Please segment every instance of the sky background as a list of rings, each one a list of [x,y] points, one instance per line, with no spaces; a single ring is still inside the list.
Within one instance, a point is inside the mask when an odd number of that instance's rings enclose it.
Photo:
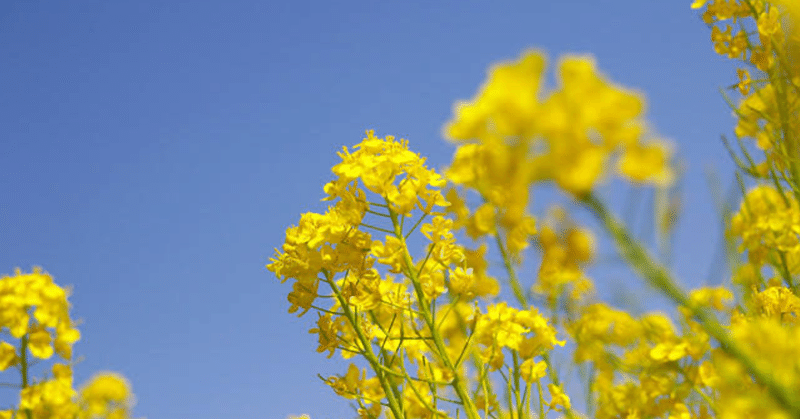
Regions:
[[[410,139],[412,149],[426,156],[432,167],[446,166],[455,149],[439,135],[456,99],[471,99],[494,62],[515,59],[525,48],[542,48],[552,59],[569,52],[592,54],[609,80],[645,93],[652,129],[674,142],[685,168],[683,206],[686,215],[678,223],[674,261],[676,275],[687,285],[704,281],[720,234],[705,173],[713,167],[728,186],[732,169],[718,136],[732,133],[733,119],[717,88],[735,82],[735,66],[713,53],[709,31],[686,1],[441,1],[370,2],[248,1],[6,1],[0,8],[0,273],[42,265],[61,285],[72,285],[72,316],[82,320],[76,354],[85,358],[74,370],[78,384],[99,370],[119,371],[130,379],[138,399],[135,415],[150,418],[284,418],[290,414],[309,413],[313,419],[353,417],[352,410],[315,376],[343,373],[346,365],[316,353],[316,337],[307,333],[316,315],[299,318],[287,313],[289,284],[280,284],[264,266],[302,212],[321,209],[322,188],[342,146],[359,143],[366,129]],[[7,405],[15,392],[0,388],[0,401]]]

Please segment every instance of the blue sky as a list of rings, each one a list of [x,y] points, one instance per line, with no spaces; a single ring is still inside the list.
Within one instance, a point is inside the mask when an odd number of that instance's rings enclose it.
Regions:
[[[567,52],[593,53],[602,72],[615,82],[646,94],[649,119],[656,132],[674,141],[685,167],[684,210],[676,238],[675,268],[685,284],[703,281],[719,235],[705,172],[712,166],[729,185],[731,167],[718,135],[732,132],[733,119],[717,89],[736,80],[734,66],[713,53],[709,32],[687,1],[478,1],[406,2],[220,1],[3,1],[0,17],[0,273],[42,265],[60,284],[73,286],[73,316],[82,319],[82,338],[74,350],[86,359],[76,367],[77,383],[99,370],[116,370],[130,378],[139,402],[134,413],[151,418],[283,418],[292,413],[309,413],[314,419],[352,417],[350,408],[315,377],[343,372],[344,366],[315,353],[316,339],[307,333],[315,316],[299,318],[287,313],[289,284],[280,284],[263,266],[302,212],[321,209],[322,185],[330,179],[336,151],[359,142],[366,128],[405,138],[437,168],[447,164],[454,150],[439,134],[456,100],[472,98],[492,63],[517,57],[525,48],[542,48],[554,60]],[[0,401],[9,400],[10,390],[0,389]]]

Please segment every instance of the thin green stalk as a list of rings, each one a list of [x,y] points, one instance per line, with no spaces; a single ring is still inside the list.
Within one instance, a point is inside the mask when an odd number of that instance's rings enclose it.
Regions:
[[[514,268],[502,242],[498,236],[497,241],[498,248],[503,258],[508,276],[508,280],[520,305],[524,308],[529,306],[527,299],[517,278]],[[547,367],[548,377],[554,385],[560,386],[560,380],[556,372],[552,367],[552,363],[548,353],[544,352],[541,355]],[[569,419],[573,419],[575,415],[571,408],[567,409],[565,407],[565,413]]]
[[[405,235],[406,240],[416,229],[422,222],[427,216],[427,214],[423,214]]]
[[[20,340],[20,368],[22,385],[21,386],[23,390],[29,386],[28,367],[28,359],[27,355],[28,341],[28,337],[27,332]],[[32,419],[32,411],[29,409],[25,409],[25,414],[27,419]]]
[[[528,309],[528,303],[523,290],[519,283],[514,269],[508,254],[499,235],[495,236],[497,245],[502,257],[508,276],[509,276],[508,281],[517,300],[523,309]]]
[[[396,418],[400,418],[404,417],[402,407],[395,395],[399,394],[389,378],[386,376],[381,368],[382,365],[373,352],[371,342],[364,334],[359,326],[356,318],[350,307],[342,296],[341,292],[334,281],[328,278],[327,282],[336,296],[348,320],[352,326],[364,349],[362,354],[368,361],[375,372],[381,383],[391,410]],[[329,273],[325,272],[326,278]]]
[[[519,303],[523,308],[527,308],[529,304],[516,275],[514,268],[502,242],[498,236],[497,241],[498,248],[503,258],[508,276],[508,281]],[[560,386],[560,380],[556,372],[552,367],[552,363],[547,352],[543,352],[541,355],[547,367],[548,377],[554,385]],[[565,408],[565,413],[568,418],[571,419],[575,418],[575,414],[571,408]]]
[[[521,391],[520,382],[520,372],[519,357],[516,351],[512,351],[513,361],[513,372],[514,388],[514,392],[516,407],[518,414],[518,419],[525,419],[526,413],[523,408],[523,403],[520,395]]]
[[[542,388],[541,381],[537,380],[537,385],[539,400],[539,419],[543,419],[545,418],[544,405],[544,398]]]
[[[368,228],[381,232],[389,234],[393,234],[393,232],[389,230],[385,229],[375,226],[368,224],[362,222],[360,225],[366,228]]]
[[[431,333],[436,350],[441,357],[445,367],[453,372],[453,379],[451,384],[459,398],[464,404],[465,413],[469,419],[481,419],[460,374],[449,357],[445,345],[441,336],[437,331],[435,322],[420,282],[411,257],[409,253],[404,235],[395,213],[390,210],[390,213],[395,230],[394,234],[401,241],[404,251],[404,258],[407,272],[413,285],[424,321]]]

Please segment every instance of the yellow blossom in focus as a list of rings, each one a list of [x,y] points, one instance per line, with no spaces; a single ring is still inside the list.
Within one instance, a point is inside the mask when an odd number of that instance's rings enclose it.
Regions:
[[[493,369],[499,369],[504,362],[503,348],[507,348],[518,352],[523,359],[531,358],[553,349],[554,345],[563,346],[565,342],[556,338],[556,329],[551,326],[546,318],[540,315],[536,309],[532,307],[528,310],[520,310],[510,307],[504,302],[488,306],[486,314],[478,316],[473,339],[484,347],[480,357]]]

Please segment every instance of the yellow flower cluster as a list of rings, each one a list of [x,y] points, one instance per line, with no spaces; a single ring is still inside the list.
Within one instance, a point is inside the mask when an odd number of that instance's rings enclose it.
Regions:
[[[576,321],[568,327],[578,346],[573,356],[576,363],[590,362],[597,373],[591,389],[598,395],[596,418],[693,417],[711,417],[708,404],[691,402],[691,392],[698,392],[708,399],[713,392],[708,383],[707,373],[715,367],[705,360],[711,349],[710,340],[699,323],[693,320],[691,311],[684,308],[683,332],[678,334],[669,318],[659,313],[648,314],[636,319],[626,312],[612,308],[600,303],[587,306]],[[723,288],[702,288],[691,293],[691,300],[696,307],[705,307],[725,311],[723,302],[731,298],[730,292]],[[616,380],[620,374],[629,377],[623,383]]]
[[[439,404],[455,396],[472,404],[466,385],[467,359],[489,362],[494,371],[504,367],[504,349],[522,358],[523,377],[530,382],[538,381],[547,370],[544,361],[533,361],[558,345],[555,328],[533,308],[521,311],[504,305],[489,305],[485,312],[469,303],[480,297],[490,298],[499,292],[499,282],[488,273],[485,242],[473,250],[459,245],[454,232],[460,224],[438,210],[465,204],[451,191],[446,199],[443,195],[444,178],[424,165],[424,159],[409,150],[407,141],[376,137],[370,130],[352,152],[346,148],[340,155],[342,162],[332,168],[336,178],[324,187],[327,201],[334,201],[325,214],[303,213],[298,225],[287,229],[285,242],[267,267],[283,281],[293,279],[289,312],[317,310],[317,326],[309,331],[319,336],[318,352],[327,352],[329,357],[338,352],[345,360],[358,356],[366,360],[376,375],[369,377],[353,363],[345,374],[327,378],[325,382],[343,397],[356,400],[360,417],[376,417],[385,405],[387,417],[424,418],[443,414]],[[518,249],[528,245],[528,236],[535,231],[532,217],[523,217],[519,226]],[[421,235],[424,249],[419,256],[413,256],[408,237],[417,230]],[[565,405],[565,399],[554,392],[554,408]],[[485,217],[486,225],[495,225],[494,213]],[[383,233],[383,240],[373,239],[374,233]],[[477,411],[470,406],[470,416]]]
[[[769,372],[771,381],[786,388],[795,389],[800,385],[800,330],[795,324],[787,325],[772,317],[758,317],[753,318],[743,317],[731,325],[731,335],[744,348],[748,356],[758,361],[758,365]],[[714,350],[712,354],[712,367],[706,371],[705,382],[718,393],[718,400],[716,404],[718,417],[739,419],[758,417],[788,418],[792,417],[781,404],[772,397],[768,397],[762,386],[754,382],[741,362],[720,350]]]
[[[547,319],[541,316],[535,308],[522,311],[508,306],[506,302],[489,306],[486,313],[478,317],[475,333],[473,339],[485,348],[481,354],[481,360],[494,369],[500,368],[504,363],[503,347],[517,352],[522,359],[529,361],[545,352],[553,349],[554,345],[564,346],[564,341],[556,340],[556,330],[549,324]],[[541,374],[537,379],[543,376],[544,371],[540,370]],[[544,368],[544,364],[540,364],[537,368]],[[532,360],[528,365],[535,366]],[[524,374],[528,370],[523,367]]]
[[[79,392],[80,398],[79,404],[80,408],[79,419],[125,419],[130,418],[131,410],[134,402],[130,384],[125,378],[118,374],[111,372],[103,372],[95,375]]]
[[[731,220],[731,233],[742,240],[740,251],[747,251],[750,262],[758,267],[768,261],[775,266],[786,267],[793,274],[800,273],[800,207],[792,194],[786,193],[781,193],[773,187],[768,185],[760,185],[750,190],[745,197],[738,212]]]
[[[781,323],[796,323],[800,314],[800,299],[788,288],[781,286],[771,286],[766,289],[756,294],[753,300],[753,312],[758,315],[776,320]]]
[[[43,419],[47,418],[72,419],[78,414],[78,407],[74,400],[76,393],[72,386],[72,372],[69,366],[62,364],[55,364],[52,369],[53,379],[47,380],[22,389],[18,416],[23,412],[30,412],[30,418]],[[10,416],[12,411],[5,412]]]
[[[387,207],[396,214],[405,215],[417,207],[430,214],[434,205],[442,205],[446,203],[438,188],[444,185],[442,177],[424,166],[424,159],[409,151],[406,140],[395,141],[391,135],[384,140],[376,137],[370,132],[351,154],[346,148],[340,155],[343,161],[332,169],[339,178],[325,185],[326,200],[337,200],[325,214],[306,213],[302,216],[298,225],[287,230],[286,239],[281,252],[276,250],[276,258],[268,267],[283,280],[290,278],[297,280],[290,298],[293,313],[302,307],[301,315],[310,309],[316,297],[319,283],[318,275],[322,272],[331,280],[335,274],[346,272],[354,279],[370,273],[371,265],[377,260],[367,255],[373,252],[379,262],[392,265],[393,272],[400,272],[405,262],[399,250],[401,243],[397,238],[389,238],[386,243],[373,242],[370,234],[358,229],[370,206],[367,202],[364,188],[381,196],[386,201],[376,205]],[[355,293],[367,295],[379,290],[365,290]]]
[[[127,382],[120,376],[109,373],[97,375],[79,394],[73,387],[72,365],[68,364],[54,363],[51,369],[52,378],[35,381],[30,373],[33,363],[29,358],[49,359],[55,353],[65,360],[71,361],[73,344],[79,339],[80,335],[69,315],[68,292],[54,283],[52,277],[36,267],[31,273],[23,273],[18,269],[13,276],[0,277],[0,328],[18,341],[17,346],[7,341],[0,341],[0,371],[16,366],[21,375],[20,398],[17,408],[0,411],[0,419],[22,418],[31,419],[126,419],[130,417],[131,395]]]
[[[538,235],[537,240],[542,252],[542,259],[534,289],[538,293],[546,295],[552,304],[561,295],[568,291],[567,302],[579,302],[593,290],[593,282],[583,273],[584,267],[594,258],[594,238],[589,230],[575,226],[565,218],[564,211],[558,208],[554,212],[555,220],[542,228]]]
[[[635,183],[670,185],[674,177],[670,162],[671,151],[666,142],[647,137],[645,124],[641,117],[644,106],[642,98],[634,92],[615,86],[598,73],[591,57],[567,56],[559,62],[559,86],[545,95],[541,86],[546,60],[541,51],[526,51],[517,61],[494,66],[482,88],[471,102],[458,102],[454,108],[454,116],[444,129],[445,136],[457,143],[458,147],[446,175],[454,183],[479,194],[483,202],[472,213],[455,192],[447,194],[459,227],[464,225],[473,239],[500,234],[501,243],[511,260],[519,262],[521,252],[529,246],[531,236],[536,233],[534,218],[528,211],[531,186],[543,182],[553,182],[562,189],[579,197],[587,194],[608,175],[608,167],[615,167],[618,174]]]
[[[385,198],[388,202],[391,210],[397,214],[408,215],[413,208],[417,207],[430,214],[435,204],[440,206],[446,203],[439,190],[445,184],[445,180],[438,174],[424,165],[425,159],[410,151],[406,140],[395,141],[394,137],[388,135],[385,140],[374,136],[374,131],[368,131],[365,139],[355,147],[356,151],[351,154],[346,148],[339,154],[343,161],[332,168],[338,179],[326,185],[325,189],[332,199],[336,197],[357,205],[358,195],[350,195],[341,189],[342,185],[352,185],[357,180],[368,190]]]
[[[27,335],[27,347],[33,356],[43,359],[48,359],[56,352],[64,359],[71,359],[73,343],[79,339],[80,335],[70,319],[68,312],[69,308],[66,291],[53,283],[52,277],[38,269],[34,269],[33,273],[25,274],[17,270],[14,276],[7,276],[0,278],[0,328],[7,329],[13,337],[19,339]],[[0,343],[1,358],[10,362],[0,362],[0,370],[12,365],[20,354],[13,358],[9,357],[10,345],[6,342]],[[29,314],[32,310],[33,318]]]
[[[11,337],[18,340],[17,346],[7,341],[0,342],[0,371],[5,370],[10,366],[18,366],[22,372],[23,383],[20,395],[19,412],[29,412],[31,418],[73,418],[77,411],[74,401],[75,392],[72,386],[72,373],[70,365],[54,364],[52,368],[53,379],[43,381],[32,385],[28,384],[27,370],[30,362],[28,356],[44,359],[49,359],[55,353],[67,361],[72,357],[72,345],[81,337],[69,316],[69,308],[66,291],[54,283],[51,276],[36,267],[30,274],[16,270],[15,275],[0,277],[0,329],[8,332]],[[13,410],[6,410],[1,413],[11,418]]]
[[[605,175],[611,156],[621,153],[616,163],[619,173],[632,181],[662,184],[669,183],[673,176],[669,164],[669,151],[665,144],[654,141],[644,143],[644,124],[640,117],[644,107],[642,99],[636,94],[613,85],[597,72],[594,61],[588,57],[568,56],[559,63],[560,87],[541,99],[540,86],[545,67],[545,58],[539,51],[527,51],[518,61],[494,66],[484,86],[472,102],[459,102],[455,108],[455,117],[445,128],[445,135],[460,144],[447,175],[452,181],[475,189],[506,215],[505,224],[513,225],[522,215],[521,209],[527,206],[528,187],[532,182],[553,181],[565,190],[578,194],[589,192]]]
[[[787,121],[782,121],[780,114],[784,113],[788,115],[800,115],[800,108],[798,90],[794,88],[777,93],[773,84],[768,84],[743,99],[736,110],[738,121],[735,132],[739,138],[754,138],[759,149],[764,151],[774,169],[780,172],[792,170],[793,159],[789,158],[790,148],[797,145],[797,136],[783,135],[784,129],[788,132],[795,132],[800,128],[800,124],[794,119]],[[769,177],[768,167],[765,162],[753,169],[762,177]],[[800,77],[796,77],[791,83],[795,86],[800,87]],[[785,105],[780,104],[785,101]]]
[[[0,328],[18,341],[18,347],[7,341],[0,342],[0,372],[14,365],[21,373],[20,399],[17,408],[0,411],[0,419],[24,418],[29,419],[129,419],[133,401],[129,383],[119,375],[112,373],[97,374],[79,393],[73,388],[72,365],[54,363],[51,370],[52,378],[35,381],[30,375],[32,364],[29,356],[47,360],[55,353],[68,362],[72,356],[72,345],[81,337],[69,315],[69,305],[66,291],[54,283],[52,277],[37,267],[30,273],[22,273],[18,268],[14,275],[0,277]]]
[[[760,182],[746,192],[740,208],[730,219],[729,232],[732,240],[739,242],[738,251],[747,253],[747,262],[734,271],[732,282],[741,286],[744,299],[741,310],[733,312],[729,333],[732,340],[723,347],[712,351],[710,361],[700,370],[701,380],[714,394],[714,415],[727,418],[767,417],[784,418],[795,417],[800,411],[800,403],[795,396],[800,380],[798,372],[797,318],[800,301],[797,296],[800,269],[800,162],[797,158],[800,85],[800,67],[797,60],[799,3],[791,1],[739,0],[735,2],[715,0],[703,14],[709,24],[729,19],[751,19],[757,28],[756,37],[742,29],[731,38],[729,25],[725,32],[712,27],[712,36],[717,52],[743,61],[761,73],[752,80],[747,69],[740,68],[738,90],[744,96],[735,110],[738,121],[735,130],[736,137],[754,139],[764,158],[760,162],[739,142],[744,160],[733,154],[739,170]],[[703,2],[697,2],[694,6],[701,7]],[[766,281],[764,275],[774,275]]]
[[[468,300],[496,291],[497,286],[487,274],[481,258],[457,244],[452,232],[453,221],[436,212],[437,208],[449,205],[440,191],[446,180],[424,165],[425,160],[408,149],[408,141],[388,136],[380,139],[369,130],[361,143],[340,153],[342,161],[331,169],[337,178],[325,185],[326,200],[335,201],[325,214],[306,213],[301,218],[299,225],[288,229],[285,243],[268,268],[283,280],[294,278],[290,312],[302,309],[301,315],[311,309],[319,310],[317,326],[309,331],[319,336],[319,350],[331,356],[338,350],[345,359],[360,355],[373,366],[381,364],[386,368],[368,379],[353,363],[345,375],[330,377],[326,381],[339,395],[357,400],[362,416],[377,415],[381,410],[381,399],[385,398],[392,412],[404,411],[417,418],[436,410],[429,401],[435,394],[427,384],[421,385],[421,380],[439,380],[446,387],[445,377],[453,377],[455,368],[453,354],[464,349],[448,347],[442,339],[433,344],[435,329],[434,312],[430,304],[445,293]],[[417,228],[427,240],[424,257],[413,258],[405,238]],[[332,302],[323,307],[318,304],[321,283],[327,285]],[[417,212],[422,213],[410,229],[405,222]],[[417,376],[401,385],[396,380],[410,374]],[[384,240],[373,240],[373,232],[384,233]],[[410,361],[415,367],[400,364],[403,359]]]
[[[744,146],[740,148],[747,161],[734,157],[742,170],[752,176],[766,179],[785,176],[793,185],[800,181],[800,164],[794,156],[794,152],[800,144],[798,117],[800,113],[800,64],[797,45],[800,45],[800,32],[794,23],[800,15],[800,9],[795,1],[738,0],[714,0],[709,3],[705,1],[697,1],[691,6],[697,9],[707,5],[702,17],[711,27],[711,38],[717,53],[745,64],[736,70],[739,81],[735,86],[742,97],[738,105],[732,106],[738,119],[735,134],[739,139],[749,138],[754,140],[766,157],[763,161],[753,156]],[[730,20],[738,29],[734,33],[731,24],[725,24],[725,30],[721,29],[721,23]],[[756,30],[748,30],[745,23],[754,25]],[[754,80],[749,71],[755,71],[759,74]]]

